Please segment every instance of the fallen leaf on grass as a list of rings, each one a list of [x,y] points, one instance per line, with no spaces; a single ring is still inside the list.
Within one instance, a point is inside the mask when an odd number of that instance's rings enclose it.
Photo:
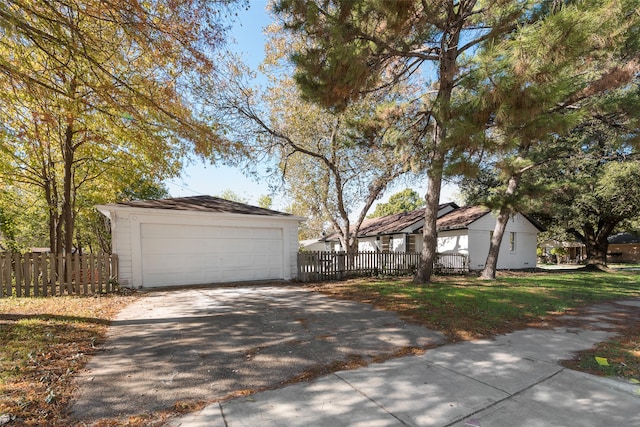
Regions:
[[[598,364],[598,365],[603,366],[609,366],[608,360],[606,358],[598,357],[596,355],[595,359]]]

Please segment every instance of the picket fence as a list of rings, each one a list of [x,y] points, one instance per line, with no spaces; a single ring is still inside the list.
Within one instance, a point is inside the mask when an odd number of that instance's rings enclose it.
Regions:
[[[29,253],[25,254],[13,253],[0,253],[0,298],[13,296],[17,297],[71,295],[86,295],[112,292],[117,289],[117,282],[118,260],[116,255],[77,254]]]
[[[349,277],[364,276],[395,275],[410,275],[415,273],[420,263],[421,254],[416,252],[361,252],[351,255],[341,251],[304,251],[298,253],[298,280],[306,282],[329,280],[341,280]],[[438,254],[434,264],[434,272],[438,274],[466,274],[469,270],[468,256],[462,254]]]

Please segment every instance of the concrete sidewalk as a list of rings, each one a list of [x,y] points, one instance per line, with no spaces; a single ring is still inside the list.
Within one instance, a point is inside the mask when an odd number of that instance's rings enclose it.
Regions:
[[[200,412],[170,421],[169,427],[242,426],[488,426],[496,427],[531,426],[640,426],[640,386],[601,378],[566,369],[558,364],[559,360],[571,358],[573,352],[590,348],[612,336],[609,314],[622,305],[627,309],[640,310],[640,300],[594,306],[588,314],[576,320],[582,327],[560,327],[548,330],[534,329],[519,331],[488,340],[451,344],[427,351],[424,355],[401,358],[355,370],[337,372],[308,383],[303,383],[211,405]]]

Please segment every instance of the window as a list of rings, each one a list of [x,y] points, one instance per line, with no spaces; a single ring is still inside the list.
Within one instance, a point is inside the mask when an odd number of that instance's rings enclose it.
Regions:
[[[510,232],[509,237],[509,247],[512,252],[516,250],[516,233],[514,232]]]
[[[381,250],[384,252],[386,252],[391,250],[391,240],[390,236],[386,235],[388,236],[382,236],[381,243]]]
[[[414,234],[410,234],[412,235],[408,235],[407,246],[407,252],[416,252],[416,237],[418,237]]]

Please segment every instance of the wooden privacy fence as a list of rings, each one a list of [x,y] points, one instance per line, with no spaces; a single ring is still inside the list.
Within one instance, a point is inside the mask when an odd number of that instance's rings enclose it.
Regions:
[[[20,297],[27,296],[84,295],[115,291],[117,286],[118,260],[116,255],[76,254],[31,253],[24,254],[14,253],[0,253],[0,298],[14,296]]]
[[[339,280],[349,277],[359,276],[396,275],[403,275],[414,274],[419,266],[421,255],[415,252],[359,252],[353,255],[348,255],[344,252],[324,251],[298,252],[298,279],[305,282],[328,280]],[[469,271],[468,256],[461,254],[439,254],[434,264],[434,272],[442,274],[461,274]]]

